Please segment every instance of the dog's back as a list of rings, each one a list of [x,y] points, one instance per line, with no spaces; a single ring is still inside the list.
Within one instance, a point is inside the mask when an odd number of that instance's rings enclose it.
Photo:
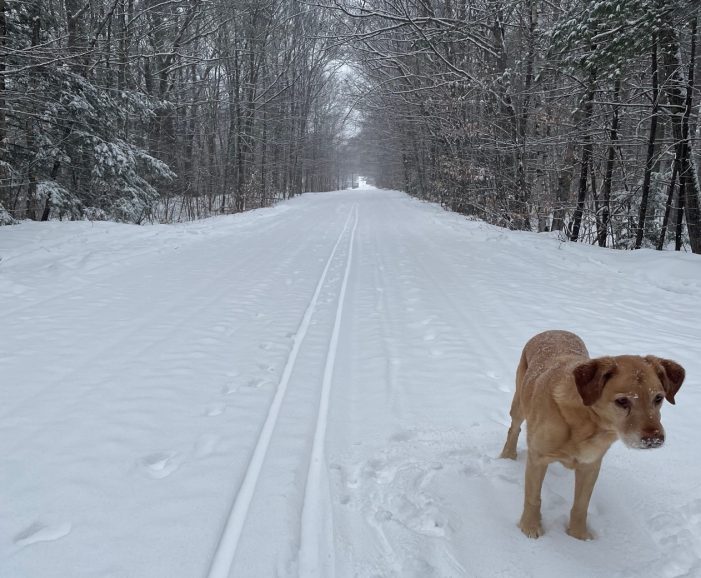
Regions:
[[[583,341],[575,334],[567,331],[557,330],[541,332],[529,340],[524,347],[517,370],[516,379],[516,391],[513,402],[519,405],[518,414],[526,417],[528,413],[528,407],[534,394],[534,389],[537,379],[543,374],[567,363],[575,363],[579,360],[585,360],[589,358],[589,353]]]
[[[555,358],[567,356],[589,358],[589,353],[582,339],[575,334],[567,331],[557,330],[550,330],[536,335],[527,342],[522,353],[522,360],[528,372],[529,377],[541,373],[546,369],[552,366]]]

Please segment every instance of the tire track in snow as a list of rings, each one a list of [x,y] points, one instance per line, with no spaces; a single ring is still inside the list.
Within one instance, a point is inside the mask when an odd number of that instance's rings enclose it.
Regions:
[[[329,270],[354,214],[357,222],[357,203],[350,211],[342,230],[328,258],[312,296],[293,339],[293,346],[290,352],[267,415],[254,449],[243,479],[231,508],[214,554],[207,578],[228,578],[235,559],[237,548],[272,436],[300,349],[307,333]],[[356,231],[354,226],[352,234]]]
[[[345,270],[339,295],[335,318],[324,368],[320,400],[302,511],[299,562],[299,575],[304,577],[327,576],[333,575],[333,534],[332,530],[330,496],[328,492],[328,480],[326,476],[324,455],[330,396],[341,323],[343,316],[346,293],[353,255],[353,249],[358,220],[358,207],[356,204],[354,222],[350,235]]]

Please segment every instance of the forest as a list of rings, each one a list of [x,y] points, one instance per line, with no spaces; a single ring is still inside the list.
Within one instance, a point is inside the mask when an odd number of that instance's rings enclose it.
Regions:
[[[266,206],[301,193],[349,188],[360,173],[378,187],[398,189],[451,210],[512,229],[560,232],[561,238],[623,249],[646,247],[701,252],[701,190],[698,168],[701,103],[697,92],[699,0],[344,0],[311,2],[285,0],[0,0],[0,221],[96,218],[136,223],[180,221]]]

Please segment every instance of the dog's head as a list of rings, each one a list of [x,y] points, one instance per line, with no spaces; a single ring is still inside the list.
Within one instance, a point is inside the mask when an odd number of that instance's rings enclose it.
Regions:
[[[604,357],[592,359],[577,366],[574,370],[575,384],[584,404],[591,407],[604,424],[616,431],[619,437],[628,447],[646,449],[659,447],[664,443],[665,435],[660,419],[660,409],[665,399],[674,405],[675,397],[685,378],[685,369],[676,362],[651,356],[642,357],[625,355],[616,357]]]

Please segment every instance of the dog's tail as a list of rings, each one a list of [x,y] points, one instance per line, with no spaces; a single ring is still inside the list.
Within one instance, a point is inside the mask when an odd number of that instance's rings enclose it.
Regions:
[[[526,372],[528,368],[528,365],[526,357],[526,353],[525,348],[521,355],[519,363],[517,368],[515,382],[516,386],[515,393],[516,396],[519,392],[519,386],[523,381]]]
[[[517,455],[517,445],[518,439],[524,419],[524,415],[521,406],[521,386],[527,367],[527,363],[526,356],[524,351],[521,356],[516,375],[516,385],[510,411],[511,423],[505,444],[500,457],[510,459],[516,459]]]

